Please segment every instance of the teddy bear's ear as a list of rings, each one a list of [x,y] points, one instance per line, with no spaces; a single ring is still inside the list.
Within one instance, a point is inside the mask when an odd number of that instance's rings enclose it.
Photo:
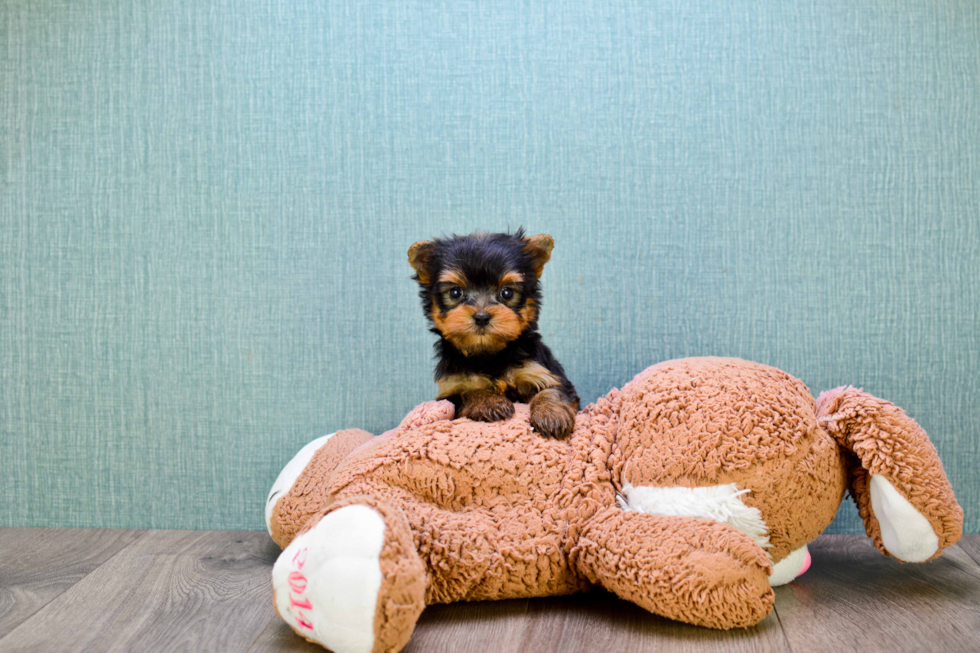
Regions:
[[[847,386],[821,393],[816,402],[818,424],[861,464],[850,466],[850,488],[868,533],[879,550],[904,562],[922,562],[933,558],[960,538],[963,528],[963,511],[957,502],[936,450],[923,429],[899,407],[853,387]]]
[[[534,273],[536,277],[540,277],[543,271],[544,265],[549,261],[554,244],[552,237],[546,234],[540,234],[523,239],[525,240],[524,251],[532,256]]]
[[[434,250],[434,243],[430,241],[420,241],[413,244],[408,251],[408,262],[416,272],[416,277],[419,283],[423,285],[428,285],[431,281],[431,276],[429,268]]]

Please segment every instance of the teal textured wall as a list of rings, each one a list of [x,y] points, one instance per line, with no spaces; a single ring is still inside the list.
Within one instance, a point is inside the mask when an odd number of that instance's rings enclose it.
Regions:
[[[557,245],[544,277],[543,332],[588,402],[655,361],[695,354],[738,356],[782,367],[817,391],[849,382],[905,407],[933,436],[974,532],[980,525],[980,13],[974,0],[683,2],[377,2],[154,0],[143,2],[7,0],[0,9],[0,487],[0,524],[188,528],[261,528],[262,501],[278,470],[303,443],[339,427],[390,428],[413,405],[432,396],[430,341],[404,259],[408,244],[433,235],[520,226],[554,235]],[[851,532],[860,526],[849,508],[831,528]]]

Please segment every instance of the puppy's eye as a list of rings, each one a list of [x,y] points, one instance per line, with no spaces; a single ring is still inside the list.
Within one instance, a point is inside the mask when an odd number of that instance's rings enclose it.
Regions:
[[[514,296],[514,292],[512,288],[506,287],[500,291],[500,297],[505,301],[511,300]]]
[[[460,299],[463,295],[462,289],[458,287],[454,287],[450,289],[448,294],[451,299],[456,300]]]

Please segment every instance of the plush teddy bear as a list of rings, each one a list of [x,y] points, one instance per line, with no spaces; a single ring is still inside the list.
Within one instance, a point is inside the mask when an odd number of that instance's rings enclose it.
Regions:
[[[826,392],[815,401],[804,383],[775,368],[735,359],[693,358],[657,364],[577,413],[574,432],[563,442],[534,433],[526,406],[519,404],[511,420],[487,424],[454,417],[449,402],[430,402],[414,409],[398,428],[378,438],[359,430],[341,431],[308,444],[287,464],[272,488],[265,511],[270,534],[284,550],[272,570],[276,610],[297,633],[338,653],[397,651],[407,643],[425,604],[568,594],[599,586],[664,617],[719,629],[754,626],[773,609],[773,586],[789,582],[810,565],[806,546],[832,521],[847,487],[855,499],[867,531],[882,552],[909,563],[932,559],[961,536],[962,514],[936,452],[923,430],[898,407],[849,386]]]

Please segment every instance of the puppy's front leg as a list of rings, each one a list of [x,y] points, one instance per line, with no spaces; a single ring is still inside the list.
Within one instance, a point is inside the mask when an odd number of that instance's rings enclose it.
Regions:
[[[552,387],[538,392],[530,401],[530,421],[535,430],[543,436],[563,440],[569,436],[574,428],[576,414],[578,406],[578,398],[572,399],[562,388]]]
[[[457,417],[465,417],[477,421],[493,422],[509,419],[514,413],[513,403],[503,395],[491,390],[480,390],[476,391],[465,392],[460,395],[462,405],[457,411]]]

